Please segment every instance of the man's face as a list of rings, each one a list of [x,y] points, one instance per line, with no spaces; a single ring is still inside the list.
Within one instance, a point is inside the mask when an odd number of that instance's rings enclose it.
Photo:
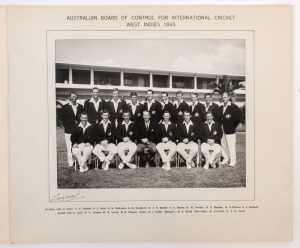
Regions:
[[[143,117],[144,121],[148,122],[150,120],[150,116],[149,112],[143,112]]]
[[[109,117],[109,114],[108,113],[104,113],[101,115],[104,122],[107,122]]]
[[[227,103],[229,100],[229,98],[227,94],[223,94],[222,98],[224,103]]]
[[[118,91],[114,91],[112,94],[114,100],[118,100],[119,98],[119,92]]]
[[[197,96],[193,94],[191,94],[191,99],[193,103],[196,103],[197,99]]]
[[[153,98],[153,93],[150,91],[148,91],[146,95],[147,98],[150,102]]]
[[[206,115],[206,119],[209,124],[211,123],[213,119],[213,115],[210,113]]]
[[[212,97],[209,95],[206,95],[205,97],[205,101],[208,106],[211,102],[212,100]]]
[[[171,116],[170,113],[164,113],[163,116],[163,118],[165,122],[169,122]]]
[[[83,125],[86,125],[88,120],[88,119],[87,115],[82,115],[81,114],[80,119]]]
[[[162,99],[164,103],[166,103],[168,99],[168,98],[167,94],[162,94]]]
[[[94,99],[98,99],[99,95],[99,90],[95,89],[93,89],[92,96]]]
[[[189,122],[191,117],[190,113],[185,112],[184,115],[184,120],[187,122]]]
[[[176,95],[178,101],[181,101],[182,97],[182,94],[181,93]]]
[[[122,116],[124,120],[126,123],[129,121],[130,117],[130,113],[126,112],[125,113],[124,112]]]
[[[133,104],[136,104],[137,102],[137,96],[133,95],[132,97],[131,95],[131,100]]]
[[[77,97],[77,95],[75,94],[71,94],[69,99],[70,99],[71,102],[76,103]]]

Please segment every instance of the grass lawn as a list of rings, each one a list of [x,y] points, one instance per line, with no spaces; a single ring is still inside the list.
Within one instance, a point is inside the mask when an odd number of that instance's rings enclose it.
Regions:
[[[166,171],[160,168],[151,167],[149,168],[126,169],[121,170],[117,169],[115,165],[111,163],[109,171],[97,170],[93,168],[84,173],[75,172],[74,167],[68,167],[66,151],[66,146],[64,138],[64,132],[63,128],[57,128],[57,149],[58,163],[57,167],[58,179],[58,188],[63,188],[67,189],[74,188],[202,188],[246,187],[246,169],[245,146],[245,133],[237,133],[237,164],[235,167],[223,166],[221,168],[205,170],[201,167],[193,168],[189,170],[185,167],[185,163],[181,163],[180,168],[172,167],[170,171]]]

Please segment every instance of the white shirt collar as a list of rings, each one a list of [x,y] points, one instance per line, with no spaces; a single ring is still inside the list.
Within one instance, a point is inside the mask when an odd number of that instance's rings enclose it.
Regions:
[[[191,125],[193,125],[193,122],[190,120],[188,124],[185,123],[187,122],[183,121],[183,124],[190,126]]]
[[[163,105],[165,105],[169,103],[169,100],[165,101],[167,102],[163,102]]]
[[[122,121],[122,125],[129,125],[133,122],[129,120],[128,124],[126,124],[124,120]]]
[[[210,125],[214,124],[215,122],[212,120],[211,124],[208,124],[207,120],[205,123],[205,124]]]
[[[108,122],[105,124],[104,121],[102,119],[100,123],[101,124],[105,125],[109,123],[111,123],[109,119]]]
[[[226,107],[229,106],[231,106],[231,101],[228,101],[228,103]],[[225,106],[223,102],[222,104],[224,106]]]
[[[176,102],[179,104],[183,102],[183,99],[182,98],[181,100]]]
[[[167,125],[171,125],[172,124],[170,120],[167,124],[163,121],[161,121],[162,124]]]
[[[212,106],[212,101],[211,101],[208,106],[207,105],[205,102],[205,107],[206,107]]]
[[[152,104],[155,103],[155,99],[153,98],[150,103],[148,100],[146,101],[148,104]]]
[[[88,121],[86,127],[83,126],[82,122],[80,122],[80,124],[78,126],[84,129],[89,128],[87,127],[91,126],[91,125]]]
[[[93,97],[90,99],[90,102],[96,103]],[[97,102],[101,102],[102,101],[101,98],[100,99],[99,97]]]
[[[75,106],[70,102],[72,101],[69,101],[69,105],[73,107]],[[78,107],[78,104],[77,101],[75,107]]]
[[[194,103],[192,103],[192,106],[194,106],[198,105],[199,101],[196,101],[194,105]]]
[[[137,103],[134,105],[132,104],[134,103],[130,102],[129,103],[130,106],[135,106],[139,105],[139,103],[137,100]]]
[[[114,101],[114,99],[111,99],[111,102],[115,103],[117,103],[121,102],[121,101],[120,97],[117,102]]]

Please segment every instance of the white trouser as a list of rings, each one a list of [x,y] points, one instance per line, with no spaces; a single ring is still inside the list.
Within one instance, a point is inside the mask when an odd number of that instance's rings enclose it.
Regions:
[[[189,163],[191,163],[192,160],[196,155],[198,151],[198,145],[194,142],[193,142],[186,144],[182,142],[177,145],[177,152]],[[187,153],[187,150],[189,150],[189,153]]]
[[[137,149],[137,145],[133,142],[127,141],[129,142],[120,142],[117,146],[117,152],[123,163],[126,163],[131,161],[133,155],[136,153]],[[125,153],[126,149],[128,151],[127,156]]]
[[[163,163],[170,162],[174,155],[175,155],[176,151],[176,144],[173,142],[165,142],[167,143],[162,142],[158,144],[157,144],[156,148],[158,152],[161,157]],[[169,150],[168,155],[166,154],[165,150]]]
[[[67,157],[69,166],[73,166],[73,162],[74,162],[72,154],[72,149],[71,134],[69,134],[65,133],[65,140],[67,148]]]
[[[107,161],[111,161],[116,153],[117,153],[117,149],[116,145],[112,144],[113,143],[108,143],[105,147],[99,144],[96,145],[93,150],[93,154],[94,154],[98,157],[101,162]],[[108,154],[106,157],[104,153],[104,152],[108,152]]]
[[[93,150],[93,146],[91,145],[86,147],[84,143],[80,143],[82,144],[78,144],[78,148],[72,148],[72,152],[78,161],[80,167],[85,167],[87,162],[87,161],[91,155]]]
[[[225,161],[229,161],[229,157],[230,158],[230,162],[231,164],[235,164],[236,162],[236,134],[226,134],[224,133],[221,140],[222,150],[222,156],[223,156]]]
[[[209,145],[208,143],[202,143],[201,146],[201,151],[206,159],[206,161],[210,164],[212,164],[215,160],[219,159],[219,158],[221,154],[221,146],[218,144],[214,143],[213,145]],[[211,154],[210,152],[211,150]]]

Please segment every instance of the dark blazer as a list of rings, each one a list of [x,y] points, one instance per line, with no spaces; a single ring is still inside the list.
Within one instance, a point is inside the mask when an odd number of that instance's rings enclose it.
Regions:
[[[94,130],[93,126],[91,124],[90,126],[86,128],[85,132],[83,134],[83,130],[82,127],[79,126],[79,124],[75,126],[72,132],[71,137],[72,147],[74,144],[89,143],[92,145],[94,145],[95,141]]]
[[[128,137],[129,137],[131,141],[135,141],[136,131],[136,126],[134,122],[131,122],[128,127],[128,128],[127,132],[126,129],[125,124],[119,123],[117,129],[117,138],[118,142],[123,142],[123,138]]]
[[[223,110],[224,106],[222,105],[220,106],[221,120],[221,121],[223,128],[225,134],[232,134],[236,133],[235,127],[236,128],[240,122],[241,116],[240,110],[237,105],[236,105],[232,103],[231,104],[230,106],[228,105],[225,111],[225,113],[223,113]]]
[[[159,142],[162,142],[162,139],[166,137],[170,140],[174,142],[176,142],[176,124],[172,123],[168,125],[167,130],[165,129],[165,125],[163,123],[159,123],[160,133],[160,137]]]
[[[196,143],[197,143],[199,138],[200,138],[200,130],[199,126],[194,124],[189,127],[189,131],[187,134],[187,130],[186,127],[184,123],[180,123],[182,124],[178,124],[176,131],[176,136],[179,142],[182,142],[186,137],[190,143],[190,141],[192,141]]]
[[[212,124],[211,132],[209,129],[209,127],[207,123],[205,122],[204,124],[203,122],[200,131],[200,138],[201,142],[207,142],[208,139],[212,139],[217,143],[221,145],[221,140],[223,133],[221,125],[219,123],[215,122]]]
[[[134,114],[133,115],[132,109],[130,104],[127,104],[127,109],[130,113],[130,116],[131,114],[130,120],[136,123],[143,121],[142,114],[143,116],[144,105],[142,104],[138,104],[138,107],[137,105],[136,110]]]
[[[88,119],[89,123],[94,124],[99,123],[102,119],[101,115],[104,109],[107,109],[106,101],[105,100],[100,98],[101,102],[100,100],[98,111],[96,111],[95,107],[93,103],[94,102],[90,102],[91,99],[87,99],[84,103],[84,110],[88,115]]]
[[[65,133],[70,134],[71,134],[77,123],[77,126],[80,122],[79,114],[83,111],[83,106],[80,104],[78,104],[76,117],[73,110],[71,105],[70,107],[69,103],[68,102],[67,104],[63,105],[61,112],[61,120],[63,125],[65,129]]]
[[[117,132],[114,123],[108,123],[107,129],[105,133],[104,128],[104,127],[102,123],[97,123],[95,126],[94,131],[95,129],[94,133],[97,145],[98,144],[102,141],[107,139],[108,143],[115,143],[116,138],[117,136]]]
[[[199,102],[198,101],[194,108],[192,112],[192,105],[188,107],[190,107],[191,117],[192,122],[198,125],[202,125],[200,124],[205,121],[205,118],[202,117],[205,116],[205,108],[203,104]]]
[[[127,105],[125,101],[123,100],[122,99],[119,103],[118,101],[117,112],[115,110],[113,102],[112,103],[111,100],[107,102],[107,108],[109,112],[110,116],[109,118],[112,123],[115,123],[116,118],[118,122],[118,123],[122,122],[122,115],[124,111],[125,110],[127,109]]]
[[[162,116],[165,111],[169,111],[171,115],[171,121],[174,123],[176,123],[176,115],[177,115],[175,106],[171,103],[173,102],[168,101],[168,103],[163,106],[163,103],[162,106]],[[162,119],[160,120],[163,120],[163,116]]]
[[[203,117],[201,118],[204,120],[206,120],[206,116],[205,116],[207,112],[211,112],[212,113],[214,117],[214,121],[219,122],[220,124],[221,120],[221,114],[219,105],[215,103],[212,103],[212,105],[208,107],[208,111],[206,111],[206,105],[204,105],[205,111],[205,113]]]
[[[174,104],[176,112],[176,122],[177,124],[181,124],[184,120],[183,114],[185,110],[186,111],[189,110],[189,105],[184,101],[178,105],[178,103],[176,103]],[[179,115],[179,112],[182,112],[182,115]]]
[[[141,143],[141,139],[146,138],[151,142],[156,143],[160,140],[160,129],[157,123],[153,121],[150,120],[149,128],[147,130],[145,124],[145,122],[144,121],[137,124],[137,129],[136,127],[137,133],[137,134],[136,138],[139,143]]]
[[[152,104],[149,111],[151,116],[150,120],[156,122],[158,124],[162,117],[162,108],[161,103],[155,100]],[[146,110],[148,110],[148,104],[147,100],[144,104],[145,111]]]

